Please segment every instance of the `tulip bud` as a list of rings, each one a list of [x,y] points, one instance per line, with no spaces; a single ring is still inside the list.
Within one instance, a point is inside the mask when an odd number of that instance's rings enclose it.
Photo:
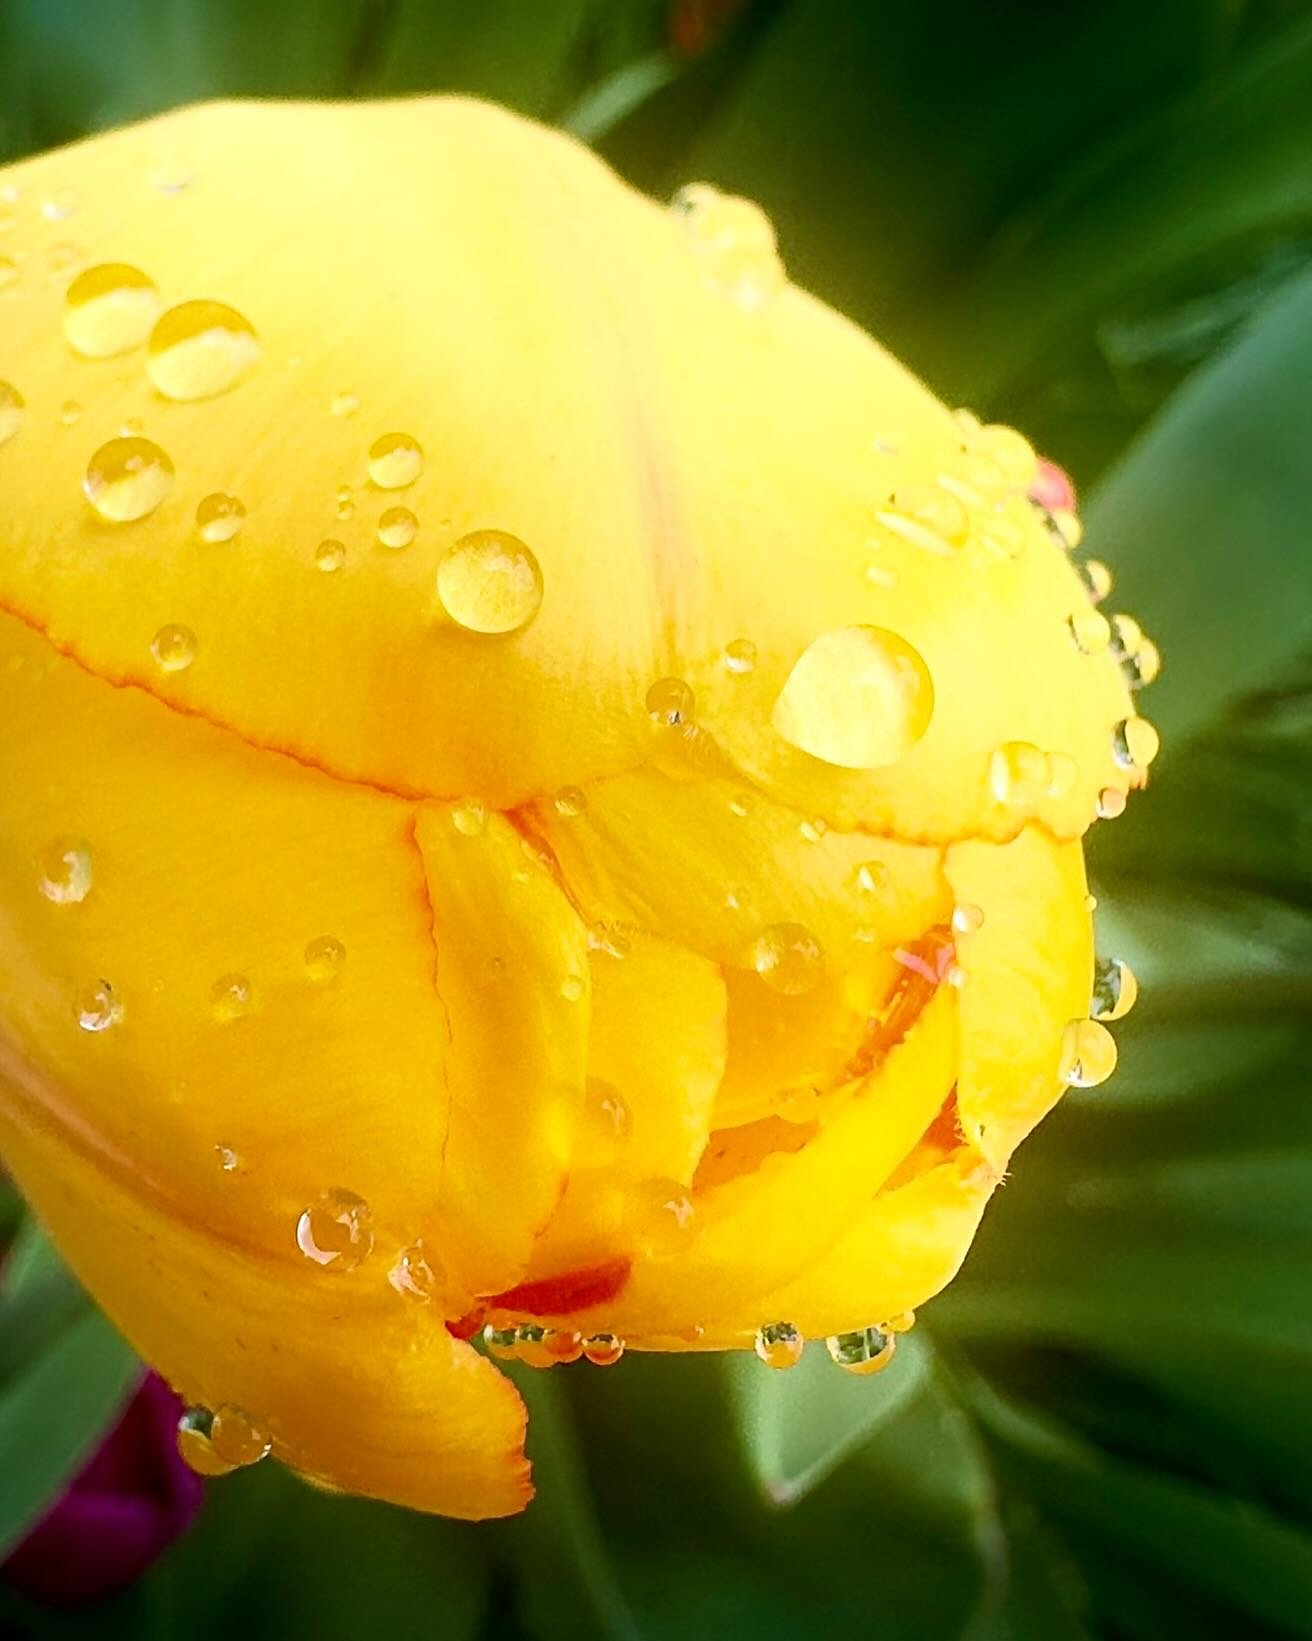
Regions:
[[[1033,494],[1040,469],[1021,435],[948,410],[871,340],[787,281],[771,227],[755,207],[694,185],[667,211],[635,195],[576,143],[472,102],[202,107],[12,168],[21,275],[0,316],[0,678],[0,1149],[75,1268],[140,1351],[201,1411],[186,1440],[226,1468],[272,1452],[329,1484],[459,1516],[505,1515],[527,1500],[523,1405],[490,1356],[607,1365],[627,1349],[753,1349],[783,1367],[816,1337],[858,1372],[888,1361],[898,1319],[950,1280],[1014,1148],[1064,1091],[1109,1071],[1114,1048],[1099,1020],[1081,835],[1141,783],[1157,742],[1129,702],[1127,658],[1147,641],[1101,616]],[[53,225],[40,202],[76,193],[76,214]]]

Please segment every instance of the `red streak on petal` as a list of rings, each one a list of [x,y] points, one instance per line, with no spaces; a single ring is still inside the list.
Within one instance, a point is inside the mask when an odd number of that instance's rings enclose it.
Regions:
[[[473,1337],[483,1326],[486,1315],[486,1307],[479,1305],[458,1319],[446,1321],[444,1325],[449,1334],[456,1339],[467,1340]]]
[[[947,975],[956,953],[950,928],[934,928],[908,947],[896,949],[894,956],[901,969],[898,980],[882,1014],[870,1019],[865,1040],[845,1069],[845,1077],[851,1079],[865,1077],[907,1036]]]
[[[632,1261],[627,1255],[600,1265],[523,1283],[491,1298],[488,1304],[496,1309],[535,1316],[557,1316],[609,1302],[618,1296],[628,1282]]]

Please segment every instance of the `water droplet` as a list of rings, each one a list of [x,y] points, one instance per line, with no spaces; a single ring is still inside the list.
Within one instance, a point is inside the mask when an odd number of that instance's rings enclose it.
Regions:
[[[316,548],[314,560],[316,568],[322,573],[331,574],[340,570],[346,562],[346,548],[343,542],[332,537],[320,542]]]
[[[343,417],[353,415],[358,411],[360,404],[359,396],[349,391],[336,393],[330,402],[330,414],[336,417]]]
[[[977,539],[981,548],[996,557],[1009,560],[1017,558],[1024,550],[1026,540],[1024,531],[1015,520],[1004,515],[996,515],[983,520],[978,528]]]
[[[212,1440],[214,1416],[207,1408],[191,1407],[185,1410],[178,1421],[176,1440],[179,1455],[193,1472],[203,1477],[213,1478],[230,1474],[237,1467],[221,1458],[214,1448]]]
[[[560,994],[565,1001],[572,1003],[577,1003],[582,999],[585,989],[584,981],[581,977],[572,974],[564,977],[559,985]]]
[[[578,1162],[585,1166],[604,1166],[614,1161],[628,1140],[632,1124],[630,1108],[620,1091],[602,1079],[590,1077],[587,1082],[578,1142]]]
[[[1051,778],[1048,757],[1036,747],[1025,741],[1006,742],[992,753],[989,769],[989,784],[995,800],[1013,807],[1033,807],[1046,795]]]
[[[660,1258],[675,1254],[686,1246],[694,1230],[696,1218],[694,1202],[686,1187],[676,1180],[656,1178],[643,1181],[633,1189],[633,1204],[637,1222],[637,1239],[647,1257]]]
[[[799,834],[804,842],[815,844],[820,842],[827,833],[827,824],[820,818],[814,819],[803,819],[799,824],[798,828]]]
[[[1121,662],[1122,672],[1129,688],[1134,691],[1151,683],[1159,676],[1161,668],[1161,656],[1157,646],[1150,639],[1144,638],[1133,656],[1124,657]]]
[[[240,974],[228,974],[217,980],[211,989],[211,1009],[216,1020],[227,1023],[241,1018],[250,1012],[253,1000],[253,991],[249,978]]]
[[[646,711],[652,719],[668,727],[676,727],[690,720],[695,707],[695,701],[692,689],[682,678],[666,677],[654,682],[648,690],[645,699]]]
[[[772,724],[784,739],[803,752],[838,767],[864,770],[884,767],[903,757],[925,733],[933,712],[934,692],[928,669],[919,653],[897,634],[878,627],[852,626],[829,631],[813,641],[794,665],[773,708]]]
[[[452,545],[438,565],[437,594],[442,607],[455,623],[472,632],[490,635],[509,634],[523,629],[536,615],[543,599],[543,578],[537,559],[525,543],[504,531],[487,529],[469,533]]]
[[[560,789],[553,798],[553,807],[556,813],[564,818],[579,818],[585,813],[587,806],[587,799],[582,789],[576,786],[568,786]]]
[[[707,184],[693,184],[678,190],[671,207],[683,223],[689,244],[722,294],[745,309],[753,311],[764,309],[783,287],[786,279],[772,225],[759,206],[748,200],[724,194]]]
[[[0,380],[0,446],[4,445],[16,435],[23,423],[25,412],[25,400],[9,382]]]
[[[325,935],[309,941],[304,952],[304,963],[308,977],[317,983],[325,984],[338,978],[346,961],[346,949],[342,942],[333,936]]]
[[[1137,715],[1119,722],[1114,728],[1112,745],[1114,761],[1122,768],[1145,771],[1155,759],[1160,747],[1160,737],[1155,727],[1147,720]]]
[[[956,933],[965,934],[977,932],[984,924],[985,914],[977,904],[961,904],[954,909],[951,919],[951,926]]]
[[[232,307],[212,300],[194,300],[173,307],[161,316],[150,335],[146,369],[155,388],[167,398],[178,401],[192,401],[212,397],[231,389],[254,367],[261,355],[260,341],[250,321]]]
[[[597,1333],[584,1338],[582,1355],[592,1364],[599,1367],[611,1367],[620,1360],[625,1350],[625,1341],[611,1333]]]
[[[892,874],[887,864],[881,861],[869,861],[859,865],[855,871],[853,879],[856,889],[863,894],[882,892],[888,888],[892,880]]]
[[[1113,819],[1123,814],[1127,804],[1127,794],[1120,788],[1108,787],[1101,790],[1097,800],[1096,811],[1099,819]]]
[[[1078,779],[1079,770],[1076,762],[1070,755],[1057,751],[1047,753],[1048,776],[1047,795],[1053,798],[1061,798],[1067,795],[1074,787]]]
[[[391,491],[406,488],[416,481],[423,468],[423,451],[417,440],[407,433],[394,432],[380,436],[368,450],[367,468],[370,479],[378,488]]]
[[[583,1355],[583,1335],[575,1330],[547,1329],[541,1344],[550,1365],[568,1364],[580,1360]]]
[[[83,482],[84,493],[94,509],[105,520],[116,523],[136,522],[153,513],[167,496],[174,480],[175,466],[164,450],[152,441],[141,437],[118,437],[102,445],[90,459]]]
[[[1106,598],[1112,589],[1113,581],[1112,572],[1106,564],[1098,560],[1090,559],[1078,566],[1078,573],[1086,588],[1092,601],[1096,604]]]
[[[752,965],[762,980],[774,990],[789,996],[801,995],[815,987],[824,976],[825,959],[822,945],[813,933],[803,925],[795,923],[781,923],[769,926],[757,938],[751,953]]]
[[[241,1158],[235,1149],[225,1144],[217,1144],[215,1148],[215,1154],[220,1168],[224,1173],[233,1174],[241,1171]]]
[[[755,1340],[755,1350],[758,1357],[766,1366],[776,1370],[784,1370],[794,1367],[801,1360],[805,1346],[805,1339],[796,1325],[790,1322],[782,1321],[766,1324],[758,1329]]]
[[[150,176],[150,184],[160,192],[170,196],[178,196],[190,186],[192,179],[190,172],[178,163],[169,161],[161,164],[154,169]]]
[[[439,1287],[439,1276],[423,1242],[421,1240],[401,1250],[388,1275],[389,1284],[399,1293],[409,1298],[425,1303],[432,1301]]]
[[[76,1000],[75,1013],[79,1024],[84,1031],[95,1034],[100,1033],[119,1023],[123,1015],[123,1006],[109,982],[102,979],[92,982],[83,989]]]
[[[217,491],[205,497],[198,505],[196,512],[196,521],[198,532],[204,541],[216,544],[231,541],[240,531],[246,516],[246,508],[238,498]]]
[[[830,1336],[826,1341],[826,1347],[832,1360],[845,1371],[859,1375],[866,1375],[879,1372],[893,1359],[897,1336],[878,1327],[868,1327],[856,1331]]]
[[[409,546],[415,539],[418,528],[418,520],[415,514],[405,507],[396,506],[386,509],[379,517],[377,535],[380,545],[392,549],[399,549]]]
[[[513,1360],[517,1353],[517,1338],[518,1330],[514,1327],[497,1327],[488,1323],[483,1330],[483,1339],[485,1347],[490,1355],[499,1360]]]
[[[974,442],[975,448],[989,457],[998,466],[1008,483],[1014,487],[1024,489],[1033,483],[1038,473],[1038,459],[1030,443],[1015,429],[999,424],[991,424],[981,428]]]
[[[78,401],[68,400],[61,405],[58,416],[60,426],[69,427],[75,425],[81,418],[84,413],[84,408]]]
[[[515,1331],[515,1356],[522,1364],[535,1369],[546,1369],[555,1365],[556,1360],[548,1341],[548,1329],[536,1323],[523,1323]]]
[[[57,191],[42,202],[41,209],[42,216],[51,221],[65,220],[75,214],[80,204],[80,199],[76,191],[66,188]]]
[[[453,824],[458,832],[467,837],[475,837],[484,832],[487,822],[487,810],[485,805],[480,799],[469,799],[455,805],[451,811]]]
[[[914,483],[899,487],[893,496],[891,508],[878,511],[875,516],[877,522],[900,539],[915,547],[943,556],[952,556],[968,538],[970,524],[968,514],[959,499],[937,484]]]
[[[734,674],[739,675],[751,672],[755,666],[757,657],[757,647],[751,640],[738,638],[726,645],[724,653],[724,663],[727,670]]]
[[[1129,965],[1121,959],[1099,957],[1095,963],[1091,1010],[1092,1020],[1099,1022],[1113,1022],[1122,1018],[1132,1010],[1138,995],[1138,983]]]
[[[214,1412],[210,1435],[211,1445],[221,1459],[235,1468],[243,1468],[259,1462],[268,1455],[273,1444],[267,1432],[244,1409],[226,1402]]]
[[[151,643],[151,654],[160,669],[168,673],[176,673],[188,669],[195,661],[198,644],[195,634],[187,627],[176,624],[169,624],[158,630]]]
[[[1086,1088],[1099,1085],[1112,1074],[1117,1062],[1116,1042],[1104,1024],[1092,1019],[1070,1021],[1063,1034],[1059,1075],[1063,1081],[1075,1087]]]
[[[1100,653],[1106,649],[1111,637],[1111,629],[1106,617],[1093,606],[1085,606],[1069,615],[1068,626],[1071,636],[1077,648],[1084,654],[1091,655]]]
[[[41,892],[49,900],[58,905],[81,904],[87,897],[93,884],[93,862],[89,845],[80,839],[64,836],[50,844],[41,857]]]
[[[114,357],[144,344],[159,315],[161,300],[156,284],[139,269],[126,264],[108,263],[87,268],[72,281],[66,293],[63,329],[70,348],[83,357],[95,359]]]
[[[327,1270],[340,1274],[355,1270],[372,1251],[373,1239],[370,1210],[363,1199],[349,1191],[333,1189],[324,1192],[315,1203],[305,1209],[298,1220],[295,1234],[297,1245],[306,1257]]]
[[[354,516],[356,509],[353,489],[348,485],[340,485],[337,491],[335,513],[337,519],[344,522]]]

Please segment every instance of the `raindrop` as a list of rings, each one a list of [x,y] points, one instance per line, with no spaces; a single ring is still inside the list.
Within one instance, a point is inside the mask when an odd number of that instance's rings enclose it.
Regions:
[[[253,992],[249,978],[240,974],[229,974],[218,979],[211,989],[211,1006],[213,1015],[218,1021],[226,1023],[239,1019],[249,1013],[253,1003]]]
[[[241,1158],[235,1149],[225,1144],[217,1144],[215,1148],[215,1154],[221,1170],[225,1173],[232,1174],[241,1171]]]
[[[142,271],[127,264],[105,263],[86,269],[73,280],[66,293],[63,327],[69,346],[82,357],[100,359],[121,355],[145,343],[158,317],[162,301],[155,283]]]
[[[75,425],[81,418],[84,413],[84,408],[78,401],[68,400],[61,405],[58,418],[61,426],[68,427]]]
[[[1106,564],[1099,560],[1090,559],[1078,566],[1078,573],[1086,588],[1092,601],[1096,604],[1106,598],[1112,589],[1113,581],[1112,573]]]
[[[72,243],[60,243],[49,248],[45,254],[45,265],[48,279],[55,280],[72,274],[85,265],[87,255],[82,248]]]
[[[555,1365],[555,1359],[548,1342],[548,1329],[532,1322],[520,1325],[515,1331],[515,1354],[517,1359],[526,1366],[537,1369],[545,1369]]]
[[[105,520],[115,523],[136,522],[153,513],[169,493],[174,479],[174,465],[164,450],[148,439],[133,436],[115,438],[102,445],[91,457],[83,481],[84,493],[94,509]]]
[[[485,832],[487,821],[487,807],[480,799],[468,799],[453,806],[451,813],[453,825],[460,834],[467,837],[475,837]]]
[[[588,1078],[582,1114],[580,1141],[581,1160],[590,1166],[601,1166],[612,1162],[628,1140],[632,1124],[631,1110],[622,1094],[610,1084],[598,1078]]]
[[[676,727],[689,721],[695,708],[695,698],[691,688],[682,678],[666,677],[654,682],[646,693],[645,704],[648,715],[657,722],[668,727]]]
[[[739,638],[726,645],[724,653],[724,663],[728,671],[738,676],[751,672],[756,664],[757,654],[757,647],[751,640]]]
[[[957,906],[952,913],[951,926],[956,933],[965,934],[979,932],[985,921],[985,915],[982,909],[977,905],[967,903]]]
[[[1107,649],[1111,636],[1111,630],[1105,615],[1091,606],[1085,606],[1069,615],[1068,628],[1077,648],[1085,655],[1097,654]]]
[[[577,975],[571,974],[564,977],[560,983],[559,991],[562,998],[569,1003],[577,1003],[582,999],[585,991],[584,981]]]
[[[201,1407],[188,1407],[178,1420],[176,1439],[178,1453],[190,1469],[199,1476],[212,1478],[231,1474],[237,1467],[221,1458],[214,1448],[212,1439],[214,1416],[208,1409]]]
[[[745,199],[724,194],[707,184],[692,184],[679,190],[672,203],[672,211],[683,223],[691,247],[722,294],[745,309],[755,311],[765,308],[783,287],[786,277],[778,253],[775,233],[768,218],[758,205]]]
[[[581,788],[576,786],[567,786],[560,789],[553,798],[553,807],[556,813],[564,818],[579,818],[585,813],[587,806],[586,796]]]
[[[1129,688],[1134,691],[1151,683],[1159,676],[1161,668],[1161,656],[1157,647],[1151,640],[1144,638],[1133,656],[1127,656],[1121,659],[1122,672]]]
[[[801,995],[813,989],[823,977],[825,968],[824,949],[815,935],[803,925],[795,923],[779,923],[767,927],[755,941],[751,954],[752,966],[764,982],[774,990],[788,996]]]
[[[1046,795],[1051,779],[1049,761],[1046,755],[1031,743],[1013,740],[998,747],[992,755],[989,768],[989,784],[995,800],[1013,807],[1033,807]]]
[[[87,898],[93,884],[93,862],[89,845],[80,839],[66,837],[55,840],[46,850],[41,859],[41,892],[49,900],[58,905],[80,904]]]
[[[201,538],[207,542],[216,544],[230,541],[241,531],[246,515],[246,508],[238,498],[221,492],[215,492],[205,497],[198,505],[196,512],[196,525]]]
[[[611,1367],[620,1360],[625,1350],[625,1342],[613,1333],[597,1333],[584,1338],[582,1354],[592,1364],[599,1367]]]
[[[304,962],[307,975],[312,980],[321,984],[329,983],[340,975],[346,959],[346,951],[342,942],[333,936],[325,935],[309,941],[304,952]]]
[[[381,515],[378,522],[377,537],[380,544],[390,549],[399,549],[409,546],[415,539],[418,528],[418,520],[415,514],[405,507],[397,506],[386,509]]]
[[[334,1189],[323,1192],[315,1203],[305,1209],[298,1220],[295,1234],[297,1245],[305,1256],[328,1271],[340,1274],[356,1269],[373,1249],[373,1235],[369,1208],[363,1199],[349,1191]]]
[[[380,436],[368,450],[367,468],[370,479],[378,488],[391,491],[408,487],[419,477],[423,466],[423,451],[418,442],[410,434],[395,432]]]
[[[211,1447],[221,1460],[234,1468],[243,1468],[259,1462],[267,1456],[273,1446],[270,1436],[246,1411],[228,1402],[214,1411],[210,1432]]]
[[[640,1224],[639,1239],[644,1252],[650,1257],[661,1258],[674,1254],[686,1245],[694,1230],[696,1215],[694,1203],[686,1187],[672,1179],[648,1179],[635,1189],[635,1205]]]
[[[41,206],[41,214],[48,220],[55,221],[64,220],[75,214],[80,204],[80,198],[73,189],[62,189],[45,199]]]
[[[22,424],[25,412],[25,401],[15,388],[6,381],[0,380],[0,446],[4,445],[16,435]]]
[[[315,565],[318,570],[327,574],[335,573],[342,568],[346,559],[346,547],[340,540],[329,538],[319,542],[315,552]]]
[[[213,300],[192,300],[174,307],[161,316],[150,335],[146,369],[156,389],[170,400],[193,401],[218,395],[234,387],[253,367],[261,355],[259,339],[251,322],[235,309]]]
[[[1023,489],[1032,484],[1038,474],[1038,459],[1030,443],[1013,428],[1000,424],[990,424],[981,428],[974,442],[975,448],[990,457],[999,468],[1010,485]]]
[[[151,643],[151,654],[159,668],[166,673],[176,673],[188,669],[195,661],[198,646],[195,634],[187,627],[176,624],[169,624],[158,630]]]
[[[483,1339],[485,1347],[490,1355],[499,1360],[513,1360],[517,1353],[517,1330],[514,1326],[508,1327],[498,1327],[488,1323],[483,1330]]]
[[[1046,754],[1048,773],[1047,796],[1054,798],[1062,798],[1072,790],[1077,782],[1079,771],[1077,763],[1070,755],[1057,751],[1053,751]]]
[[[1115,1068],[1117,1060],[1116,1043],[1106,1026],[1094,1019],[1071,1021],[1065,1029],[1061,1045],[1060,1075],[1063,1081],[1075,1087],[1086,1088],[1100,1084],[1108,1078]]]
[[[1099,957],[1095,964],[1091,1007],[1090,1012],[1093,1020],[1099,1022],[1114,1022],[1128,1015],[1138,997],[1138,983],[1129,965],[1121,959]]]
[[[1101,790],[1098,796],[1096,808],[1098,819],[1117,819],[1124,811],[1127,805],[1127,794],[1120,788],[1108,787]]]
[[[755,1351],[760,1360],[767,1366],[776,1370],[784,1370],[794,1367],[801,1360],[805,1346],[805,1339],[796,1325],[790,1322],[782,1321],[766,1324],[758,1329],[755,1339]]]
[[[1142,717],[1134,716],[1118,723],[1113,732],[1113,756],[1119,766],[1126,769],[1143,770],[1150,766],[1160,749],[1160,737],[1154,726]]]
[[[75,1014],[81,1028],[88,1033],[98,1034],[119,1023],[123,1015],[123,1006],[109,982],[102,979],[90,983],[78,996],[75,1006]]]
[[[439,1285],[439,1279],[424,1243],[420,1240],[401,1250],[388,1275],[389,1282],[395,1291],[409,1298],[425,1303],[432,1301]]]
[[[543,577],[536,557],[525,543],[505,531],[486,529],[467,534],[452,545],[437,566],[437,593],[441,606],[454,622],[467,630],[486,635],[504,635],[524,629],[537,614],[543,598]]]
[[[360,404],[359,396],[352,392],[345,391],[335,394],[330,403],[330,414],[336,417],[343,417],[353,415],[358,411]]]
[[[773,708],[772,723],[781,736],[800,751],[839,767],[864,770],[884,767],[903,757],[924,735],[934,710],[933,684],[922,656],[904,639],[882,627],[852,626],[833,630],[814,639],[795,664]]]
[[[896,1343],[896,1335],[878,1327],[867,1327],[856,1331],[830,1336],[826,1341],[826,1347],[832,1360],[847,1372],[859,1375],[877,1373],[887,1366],[893,1357]]]
[[[340,485],[337,491],[336,500],[336,518],[340,521],[346,521],[353,517],[356,509],[356,505],[352,488],[348,485]]]
[[[951,556],[968,538],[970,526],[969,517],[961,501],[939,485],[916,483],[899,487],[892,497],[892,507],[876,512],[876,521],[886,529],[911,545],[942,556]]]
[[[892,879],[892,874],[887,864],[881,861],[869,861],[859,865],[854,872],[854,884],[858,891],[864,894],[876,893],[887,889]]]

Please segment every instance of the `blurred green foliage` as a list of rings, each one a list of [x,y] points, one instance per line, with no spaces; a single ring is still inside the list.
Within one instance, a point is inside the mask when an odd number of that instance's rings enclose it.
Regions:
[[[1101,943],[1132,961],[1146,996],[1121,1029],[1122,1072],[1096,1094],[1071,1093],[993,1206],[969,1264],[879,1380],[851,1383],[819,1359],[780,1377],[747,1360],[627,1360],[603,1376],[585,1366],[525,1377],[541,1496],[523,1519],[478,1530],[315,1494],[271,1465],[216,1486],[202,1524],[136,1590],[92,1614],[63,1620],[0,1593],[0,1624],[31,1635],[514,1638],[786,1637],[879,1630],[905,1641],[1161,1641],[1161,1637],[1312,1637],[1312,1308],[1308,1304],[1312,1185],[1312,917],[1312,145],[1312,6],[1304,0],[1081,0],[1063,7],[879,0],[682,0],[280,0],[0,0],[0,156],[12,157],[194,98],[238,95],[372,96],[455,89],[495,98],[583,135],[638,185],[662,195],[694,177],[758,197],[774,217],[792,274],[872,329],[948,398],[1017,424],[1090,487],[1088,550],[1116,566],[1119,595],[1162,641],[1168,667],[1148,709],[1168,732],[1167,751],[1131,826],[1100,828],[1094,846]],[[0,1531],[34,1515],[78,1463],[122,1391],[125,1352],[40,1257],[0,1290],[0,1431],[21,1431],[28,1462],[0,1471]],[[0,1236],[19,1217],[0,1186]]]

